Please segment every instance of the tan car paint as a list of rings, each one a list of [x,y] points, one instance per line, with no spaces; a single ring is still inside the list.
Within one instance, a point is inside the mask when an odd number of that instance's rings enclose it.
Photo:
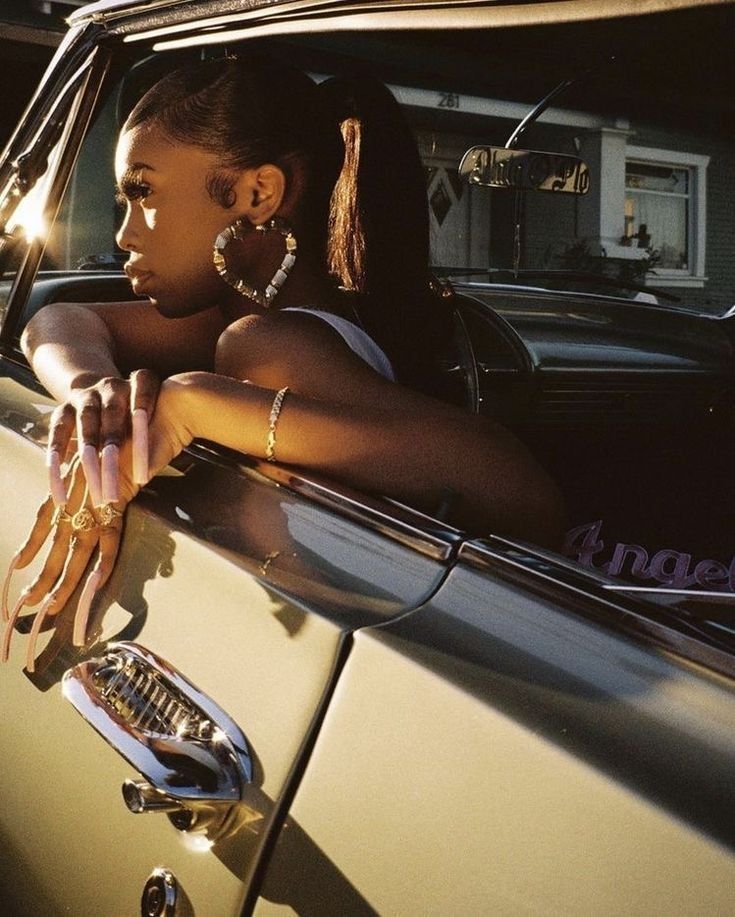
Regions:
[[[365,913],[414,915],[545,914],[573,915],[730,914],[735,893],[735,862],[726,847],[635,786],[635,765],[647,754],[658,764],[662,789],[693,754],[713,781],[732,779],[719,763],[735,752],[735,693],[731,681],[711,676],[528,598],[522,591],[459,567],[430,604],[402,621],[358,634],[279,844],[255,912],[259,916],[299,911],[299,901],[322,900],[322,914]]]
[[[265,553],[250,557],[209,547],[181,526],[193,527],[194,499],[177,530],[149,509],[156,496],[130,509],[118,570],[95,607],[89,634],[99,628],[94,644],[81,651],[70,646],[71,609],[65,610],[39,644],[36,673],[30,678],[23,670],[28,637],[15,633],[9,663],[0,669],[0,717],[2,721],[3,773],[0,788],[4,848],[0,876],[7,904],[28,913],[136,914],[144,882],[154,867],[164,865],[173,871],[196,912],[212,915],[237,913],[263,837],[327,687],[344,633],[339,621],[351,601],[364,622],[404,609],[412,591],[418,600],[441,570],[436,564],[396,545],[387,564],[383,539],[323,509],[300,504],[289,516],[298,523],[273,528],[274,544],[284,547],[287,534],[291,539],[291,570],[281,580],[299,588],[310,568],[313,594],[324,594],[334,610],[332,618],[315,614],[271,583],[282,562],[278,553],[266,564]],[[120,791],[123,780],[137,776],[116,751],[106,744],[61,696],[61,674],[81,659],[100,656],[109,640],[132,639],[165,658],[241,725],[255,759],[255,777],[245,794],[237,834],[213,845],[203,835],[178,833],[163,814],[132,815],[124,806]],[[42,440],[51,402],[4,378],[0,383],[0,411],[7,425],[27,432],[28,440],[0,425],[0,448],[3,459],[0,500],[7,510],[0,535],[2,557],[9,558],[23,540],[46,489],[43,453],[33,439]],[[268,531],[262,524],[296,502],[290,492],[254,475],[244,482],[232,471],[224,502],[235,500],[234,516],[245,520],[244,529]],[[235,498],[242,491],[256,494],[261,515],[253,520]],[[319,563],[299,565],[299,552],[322,550],[323,582],[319,583]],[[372,603],[361,591],[360,568],[369,583],[386,580]],[[25,570],[13,577],[11,603],[31,574]],[[352,575],[344,572],[344,546],[350,546]]]

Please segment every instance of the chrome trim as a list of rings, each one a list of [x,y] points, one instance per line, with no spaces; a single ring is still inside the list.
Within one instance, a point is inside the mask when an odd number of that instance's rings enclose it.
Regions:
[[[141,917],[174,917],[177,911],[179,889],[177,881],[173,873],[169,870],[159,866],[151,873],[144,886],[141,898]]]
[[[675,595],[693,599],[712,598],[720,600],[735,600],[735,593],[729,592],[698,590],[694,591],[661,587],[647,586],[637,586],[626,584],[603,584],[603,588],[612,592]]]
[[[685,660],[699,664],[731,678],[735,678],[735,636],[707,619],[705,610],[697,614],[670,606],[661,607],[634,594],[610,590],[611,581],[603,575],[580,567],[572,561],[537,547],[495,536],[480,541],[466,542],[459,548],[458,563],[508,579],[517,586],[530,589],[556,603],[558,607],[624,634],[642,644],[671,653]],[[692,591],[690,597],[695,603],[698,593]]]
[[[115,0],[99,0],[73,13],[69,21],[74,25],[89,20],[106,23],[116,19],[137,17],[173,21],[183,16],[178,10],[188,7],[194,9],[190,16],[201,16],[200,9],[215,10],[208,15],[237,15],[238,7],[248,6],[250,11],[263,14],[286,11],[305,14],[324,13],[332,18],[344,12],[361,14],[376,12],[438,13],[447,11],[454,14],[451,21],[432,22],[432,18],[408,23],[404,27],[458,27],[530,25],[552,22],[603,20],[690,8],[695,5],[714,6],[726,4],[730,0],[647,0],[646,5],[637,0],[619,0],[611,12],[609,0],[590,0],[582,6],[574,0],[561,0],[541,6],[555,8],[550,17],[548,8],[539,11],[537,2],[499,2],[495,0],[383,0],[348,2],[344,0],[241,0],[221,0],[209,3],[199,3],[194,0]],[[490,15],[487,20],[477,19],[481,10]]]
[[[168,663],[147,649],[132,643],[111,644],[104,656],[81,663],[66,672],[62,684],[63,694],[99,734],[145,778],[147,782],[126,781],[122,788],[125,801],[132,812],[160,811],[172,813],[184,810],[196,816],[198,811],[228,811],[241,800],[244,786],[252,781],[253,767],[247,742],[241,730],[218,705],[194,686]],[[196,822],[196,817],[181,821],[181,827],[189,828]]]
[[[453,561],[464,535],[459,530],[392,499],[367,496],[344,485],[315,476],[305,477],[303,473],[287,466],[269,463],[243,454],[217,448],[210,444],[196,443],[187,448],[187,453],[225,467],[238,467],[242,470],[255,472],[272,482],[354,521],[383,536],[431,559],[446,563]]]
[[[84,59],[94,50],[99,30],[93,26],[85,29],[72,28],[63,38],[45,72],[38,87],[33,95],[24,115],[3,151],[3,158],[0,167],[0,188],[4,186],[9,179],[14,168],[14,161],[30,143],[41,121],[46,117],[73,73]]]
[[[62,148],[45,204],[44,216],[49,226],[53,225],[58,214],[66,187],[76,163],[78,153],[96,104],[98,94],[109,64],[109,53],[98,45],[93,47],[87,58],[67,79],[55,96],[43,118],[49,118],[60,98],[67,91],[76,93],[60,140]],[[43,238],[29,245],[19,267],[8,298],[8,302],[0,333],[0,350],[6,350],[12,347],[16,326],[21,317],[41,260],[47,239]],[[77,50],[86,51],[91,43],[80,36]],[[69,57],[76,63],[79,57],[70,53]],[[14,177],[11,171],[8,181],[13,181]],[[72,86],[77,79],[80,86]]]

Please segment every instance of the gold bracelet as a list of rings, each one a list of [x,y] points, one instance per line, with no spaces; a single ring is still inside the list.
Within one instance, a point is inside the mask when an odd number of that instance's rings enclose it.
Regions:
[[[275,462],[276,428],[284,399],[289,390],[287,386],[277,392],[272,405],[269,420],[269,426],[265,454],[266,460],[270,462]]]

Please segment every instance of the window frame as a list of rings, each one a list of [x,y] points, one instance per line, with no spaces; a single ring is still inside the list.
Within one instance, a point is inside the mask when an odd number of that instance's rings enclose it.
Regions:
[[[647,165],[669,166],[688,169],[690,175],[689,204],[687,218],[688,256],[688,265],[687,269],[663,268],[656,268],[646,275],[646,281],[663,286],[702,287],[708,278],[706,274],[706,188],[707,170],[711,157],[706,155],[625,144],[625,165],[629,162],[643,163]],[[623,187],[623,200],[626,192]]]

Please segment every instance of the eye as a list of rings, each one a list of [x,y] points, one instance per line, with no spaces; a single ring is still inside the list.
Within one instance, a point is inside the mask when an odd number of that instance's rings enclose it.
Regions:
[[[143,200],[147,198],[152,192],[150,185],[142,181],[140,177],[141,173],[137,171],[133,176],[124,175],[116,187],[115,196],[115,200],[117,204],[124,206],[129,202]]]

